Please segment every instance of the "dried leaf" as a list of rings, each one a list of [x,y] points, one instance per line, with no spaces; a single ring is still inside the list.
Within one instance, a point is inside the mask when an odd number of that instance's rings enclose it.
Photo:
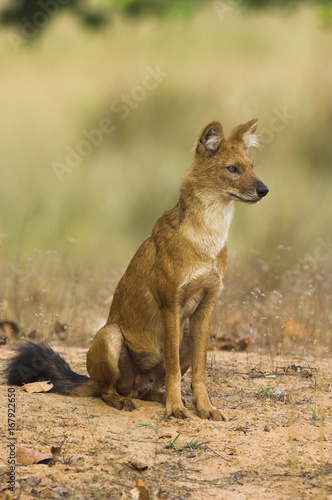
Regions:
[[[229,351],[235,350],[235,343],[234,339],[229,338],[224,336],[220,337],[215,340],[216,347],[220,350]]]
[[[140,478],[136,477],[135,479],[136,485],[136,487],[131,490],[130,493],[132,499],[135,500],[150,500],[150,496],[144,482]]]
[[[147,469],[148,468],[148,464],[139,459],[135,458],[131,458],[127,460],[127,465],[128,465],[132,468],[139,471],[143,471]]]
[[[224,336],[220,337],[218,337],[215,341],[216,347],[220,350],[227,351],[231,351],[233,350],[239,352],[247,350],[251,350],[253,346],[252,340],[248,337],[241,337],[236,339]]]
[[[51,447],[51,453],[56,456],[61,454],[63,444],[64,444],[67,438],[65,435],[64,438],[60,444],[56,445]]]
[[[4,321],[0,321],[0,331],[5,333],[5,336],[8,336],[9,338],[17,340],[20,336],[20,332],[24,332],[23,331],[19,326],[18,324],[12,321],[6,320]]]
[[[235,431],[244,432],[242,433],[246,434],[251,431],[249,430],[251,429],[242,426],[238,426],[240,427],[235,428]]]
[[[23,388],[24,390],[29,393],[37,393],[46,392],[50,391],[53,387],[53,384],[49,381],[39,381],[41,382],[37,382],[25,384],[24,383]]]
[[[17,449],[17,463],[24,465],[29,465],[37,463],[47,463],[53,458],[53,454],[46,454],[24,447],[18,446]]]

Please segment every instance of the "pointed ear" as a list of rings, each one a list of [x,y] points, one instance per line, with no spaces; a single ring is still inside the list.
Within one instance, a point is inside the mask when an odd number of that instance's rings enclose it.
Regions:
[[[224,139],[224,135],[222,127],[220,123],[215,121],[208,124],[203,130],[198,139],[196,150],[196,154],[203,152],[215,153],[218,149],[221,143]]]
[[[245,150],[247,150],[251,147],[257,147],[259,144],[258,138],[256,132],[258,125],[258,119],[254,119],[244,124],[237,127],[231,132],[227,138],[227,140],[234,141],[242,142],[244,146]]]

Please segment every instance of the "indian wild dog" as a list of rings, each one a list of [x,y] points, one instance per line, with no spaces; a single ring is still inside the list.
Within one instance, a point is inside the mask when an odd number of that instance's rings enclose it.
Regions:
[[[235,201],[255,203],[268,193],[268,189],[253,172],[253,164],[248,155],[248,147],[257,145],[256,131],[259,120],[255,119],[237,127],[225,138],[220,122],[212,122],[204,128],[197,141],[193,164],[183,179],[179,200],[174,208],[166,212],[158,219],[149,238],[140,246],[116,288],[107,322],[98,332],[87,354],[87,369],[91,378],[74,373],[63,359],[47,346],[29,342],[20,347],[8,365],[7,376],[8,384],[19,384],[43,379],[53,381],[55,392],[80,396],[100,395],[107,404],[115,408],[130,410],[136,408],[134,398],[166,403],[165,417],[187,418],[189,414],[184,406],[180,389],[181,376],[191,367],[193,399],[198,416],[205,419],[222,420],[223,416],[210,402],[206,386],[206,359],[212,310],[221,289],[226,265],[226,241]],[[159,390],[166,385],[166,393]]]

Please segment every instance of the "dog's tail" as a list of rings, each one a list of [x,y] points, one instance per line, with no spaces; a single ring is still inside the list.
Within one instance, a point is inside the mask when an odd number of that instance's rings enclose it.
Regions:
[[[100,396],[100,391],[98,386],[92,379],[87,376],[78,374],[72,371],[67,362],[47,345],[30,342],[25,342],[16,349],[16,354],[9,362],[5,371],[8,385],[20,385],[38,381],[52,381],[53,387],[50,392],[54,392],[65,395],[78,396]]]

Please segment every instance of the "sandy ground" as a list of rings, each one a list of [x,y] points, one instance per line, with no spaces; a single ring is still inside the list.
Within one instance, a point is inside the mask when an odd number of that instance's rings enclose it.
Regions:
[[[292,356],[271,356],[254,353],[213,352],[209,353],[207,377],[211,399],[227,418],[226,422],[203,421],[194,414],[191,400],[190,373],[183,378],[183,394],[193,418],[184,421],[173,419],[164,422],[164,409],[159,403],[139,402],[139,408],[131,413],[114,410],[98,398],[72,398],[49,393],[30,394],[16,387],[16,446],[24,446],[40,452],[50,453],[50,448],[62,444],[60,454],[54,457],[49,464],[16,465],[16,487],[12,497],[4,493],[8,478],[9,435],[7,425],[7,386],[1,381],[1,456],[0,466],[1,478],[0,499],[66,498],[75,499],[196,499],[237,499],[332,498],[332,396],[331,391],[332,377],[331,360]],[[85,350],[60,347],[56,348],[77,372],[85,373]],[[11,353],[10,347],[0,346],[1,371]],[[277,371],[278,376],[267,379],[264,375]],[[141,480],[140,489],[136,485],[137,478]]]

